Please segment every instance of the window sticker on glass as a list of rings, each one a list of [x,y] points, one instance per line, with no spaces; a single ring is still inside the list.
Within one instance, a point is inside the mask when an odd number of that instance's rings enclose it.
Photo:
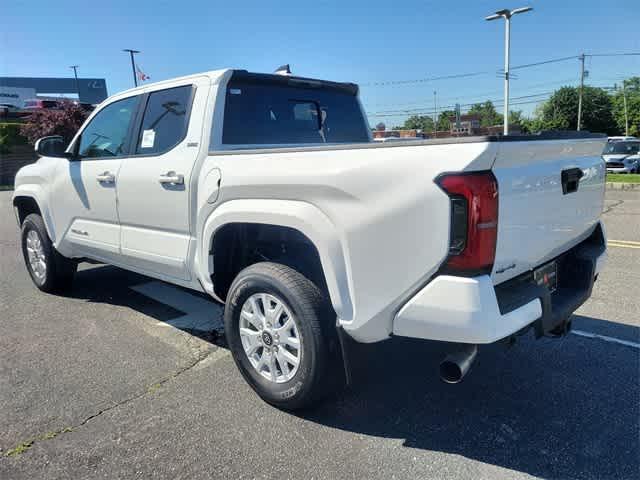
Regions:
[[[155,141],[155,132],[152,128],[148,130],[144,130],[143,133],[140,147],[143,148],[153,148]]]
[[[241,89],[233,88],[229,90],[230,94],[236,95],[240,95],[242,92],[242,90]]]

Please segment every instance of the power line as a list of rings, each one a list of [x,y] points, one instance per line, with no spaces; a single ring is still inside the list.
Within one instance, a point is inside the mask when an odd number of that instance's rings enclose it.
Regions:
[[[408,113],[407,112],[403,113],[371,113],[367,112],[367,117],[407,117],[412,115],[416,115],[429,116],[434,114],[432,113],[442,113],[448,111],[453,111],[454,106],[449,106],[440,108],[436,111],[430,110],[426,110],[418,112]],[[522,105],[538,103],[545,99],[538,99],[534,100],[528,100],[516,102],[510,102],[510,105]],[[502,106],[503,99],[498,102],[495,102],[494,106]]]
[[[543,82],[525,85],[520,85],[519,88],[521,91],[525,91],[536,88],[569,83],[578,81],[577,76],[565,79],[551,82]],[[502,90],[493,90],[480,93],[476,93],[464,95],[460,95],[444,97],[439,97],[440,100],[464,100],[496,95],[502,92]],[[421,99],[408,102],[389,102],[369,104],[370,105],[379,107],[382,106],[394,106],[417,105],[429,103],[433,100],[429,99]],[[613,78],[618,79],[618,77],[610,77]],[[619,78],[627,78],[623,76]]]
[[[510,67],[512,70],[516,69],[520,69],[547,64],[561,62],[577,58],[580,56],[569,56],[571,57],[566,57],[537,62],[533,63],[520,65],[512,67]]]
[[[367,112],[367,117],[408,117],[414,115],[430,116],[434,114],[442,113],[448,111],[452,111],[455,107],[455,105],[440,106],[437,110],[425,108],[418,111],[409,111],[403,110],[393,111]],[[513,102],[509,105],[523,105],[539,103],[548,100],[549,97],[531,100],[524,100],[531,96],[514,97],[513,99],[524,99],[521,101]],[[498,100],[489,100],[496,106],[501,106],[504,100],[500,99]],[[461,104],[460,107],[468,106],[472,106],[483,102],[474,102],[476,103],[465,104]],[[615,90],[614,87],[596,87],[604,89]],[[532,96],[542,96],[542,94]]]
[[[595,54],[585,54],[586,57],[604,57],[625,56],[640,56],[640,52],[629,52],[627,53],[615,53]]]
[[[483,71],[481,72],[475,72],[456,74],[434,77],[424,78],[420,79],[402,80],[396,80],[376,82],[364,83],[358,85],[362,87],[373,86],[378,86],[401,85],[407,84],[422,83],[441,80],[461,78],[466,78],[470,77],[484,75],[492,73],[488,71]]]
[[[384,110],[377,112],[380,113],[392,113],[396,112],[407,113],[412,113],[418,111],[423,111],[431,107],[415,107],[417,108],[406,109]],[[458,104],[462,107],[470,107],[477,104],[486,102],[488,101],[494,104],[494,105],[502,103],[503,99],[499,99],[491,100],[485,99],[485,100],[468,103]],[[512,97],[513,100],[535,98],[533,97],[547,96],[554,92],[543,92],[541,93],[533,94],[516,97]],[[455,105],[447,105],[440,108],[440,110],[445,109],[451,109],[455,107]]]
[[[393,80],[374,82],[359,83],[361,87],[397,86],[424,83],[434,81],[471,77],[496,73],[493,71],[479,71],[477,72],[472,72],[416,79],[402,80]],[[581,55],[574,55],[565,57],[552,59],[510,67],[511,70],[528,68],[546,64],[562,62],[574,59],[579,59]],[[640,56],[640,52],[620,52],[618,53],[584,54],[587,57],[604,57],[627,56]],[[498,72],[503,71],[499,68]]]

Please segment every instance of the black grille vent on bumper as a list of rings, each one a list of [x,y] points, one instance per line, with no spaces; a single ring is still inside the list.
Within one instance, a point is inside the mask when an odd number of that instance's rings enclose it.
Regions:
[[[590,237],[573,248],[553,259],[557,262],[558,280],[557,289],[552,293],[546,288],[535,283],[532,270],[494,287],[500,311],[504,315],[524,305],[537,298],[541,299],[543,316],[535,322],[536,334],[541,336],[562,326],[569,318],[573,312],[590,297],[593,284],[597,258],[606,250],[604,238],[599,224]]]

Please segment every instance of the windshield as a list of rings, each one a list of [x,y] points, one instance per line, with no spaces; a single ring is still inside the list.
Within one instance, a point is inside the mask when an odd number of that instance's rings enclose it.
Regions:
[[[623,142],[613,142],[606,145],[604,149],[603,154],[624,154],[628,155],[637,154],[640,149],[640,142]]]

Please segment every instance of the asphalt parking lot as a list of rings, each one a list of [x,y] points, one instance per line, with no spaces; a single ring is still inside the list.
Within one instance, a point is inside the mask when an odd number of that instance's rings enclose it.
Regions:
[[[516,479],[537,477],[560,479],[638,479],[640,470],[640,191],[608,191],[604,217],[610,244],[608,265],[596,284],[592,299],[576,313],[573,333],[559,340],[524,337],[511,349],[495,345],[481,348],[476,365],[461,385],[445,385],[437,377],[437,365],[447,348],[440,344],[396,339],[376,345],[361,346],[356,384],[313,411],[293,415],[273,408],[258,399],[240,377],[227,350],[211,331],[219,324],[221,309],[204,297],[108,266],[83,265],[72,291],[65,297],[42,294],[32,286],[19,252],[18,233],[10,203],[11,192],[0,192],[0,479],[28,478],[269,478],[324,479],[361,478]]]

